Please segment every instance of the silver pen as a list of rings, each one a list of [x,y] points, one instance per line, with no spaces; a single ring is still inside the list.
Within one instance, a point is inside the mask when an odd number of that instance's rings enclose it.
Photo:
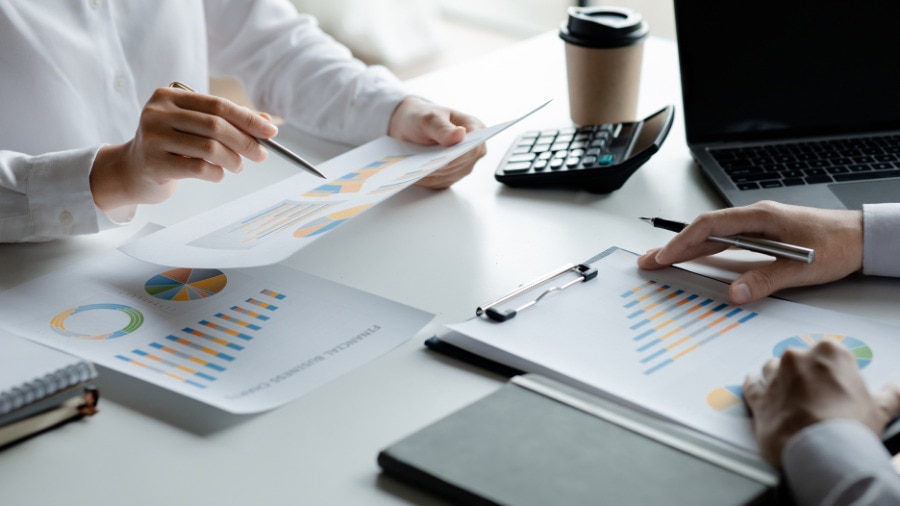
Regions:
[[[326,176],[319,171],[315,166],[284,146],[271,139],[259,138],[255,138],[258,142],[270,148],[283,157],[299,166],[303,169],[325,180]],[[193,88],[175,80],[169,86],[187,91],[196,92]]]
[[[726,237],[708,236],[707,241],[724,244],[746,250],[801,262],[808,264],[812,263],[815,257],[815,251],[809,248],[767,239],[743,236],[730,236]],[[678,233],[689,225],[685,223],[656,217],[640,217],[641,220],[655,227]]]

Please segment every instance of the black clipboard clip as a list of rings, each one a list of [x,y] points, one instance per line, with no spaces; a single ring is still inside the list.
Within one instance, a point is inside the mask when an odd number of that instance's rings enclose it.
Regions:
[[[585,282],[595,278],[598,273],[597,269],[586,264],[568,264],[546,275],[499,298],[476,308],[476,316],[484,315],[495,322],[503,322],[513,318],[521,311],[536,304],[547,295],[564,290],[580,282]],[[499,305],[547,283],[551,282],[568,273],[577,273],[578,277],[564,284],[548,288],[533,299],[516,308],[503,310],[495,308]]]

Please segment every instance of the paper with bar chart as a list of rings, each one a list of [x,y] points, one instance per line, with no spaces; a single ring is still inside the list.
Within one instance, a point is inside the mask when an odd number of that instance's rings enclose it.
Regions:
[[[0,324],[13,332],[236,414],[272,409],[302,395],[396,347],[419,331],[433,316],[422,311],[279,265],[249,269],[171,268],[147,264],[115,250],[0,293]]]
[[[420,145],[383,137],[321,164],[319,168],[329,179],[325,183],[304,172],[269,187],[123,246],[122,251],[139,259],[155,264],[201,268],[246,267],[272,264],[283,260],[320,237],[454,160],[545,105],[544,104],[519,118],[469,133],[463,142],[449,147]]]
[[[750,450],[756,447],[740,388],[747,373],[758,372],[768,359],[781,356],[788,348],[808,348],[825,339],[843,345],[853,354],[864,377],[873,389],[900,378],[893,365],[900,359],[900,329],[883,323],[772,298],[738,307],[728,303],[727,284],[680,269],[641,271],[636,268],[636,254],[613,247],[592,260],[599,272],[597,278],[551,294],[507,321],[498,323],[479,317],[452,326],[442,340],[524,371],[540,373],[690,426]]]

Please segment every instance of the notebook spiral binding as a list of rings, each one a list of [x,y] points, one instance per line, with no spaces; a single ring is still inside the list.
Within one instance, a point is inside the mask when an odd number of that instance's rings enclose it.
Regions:
[[[0,393],[0,416],[1,416],[60,391],[91,379],[94,374],[93,365],[87,362],[81,362],[37,378],[5,392]]]

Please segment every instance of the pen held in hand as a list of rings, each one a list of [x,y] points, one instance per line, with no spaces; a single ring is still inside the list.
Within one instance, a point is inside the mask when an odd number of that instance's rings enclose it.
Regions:
[[[742,236],[732,236],[726,237],[710,236],[706,239],[711,242],[715,242],[746,250],[801,262],[808,264],[812,263],[815,257],[815,251],[809,248],[767,239]],[[640,217],[641,220],[655,227],[679,233],[689,224],[661,218]]]
[[[271,149],[287,160],[292,162],[308,172],[324,179],[327,178],[315,166],[284,146],[271,139],[259,138],[255,138],[258,142]],[[181,89],[186,91],[195,92],[193,88],[177,81],[168,85],[171,87]]]

